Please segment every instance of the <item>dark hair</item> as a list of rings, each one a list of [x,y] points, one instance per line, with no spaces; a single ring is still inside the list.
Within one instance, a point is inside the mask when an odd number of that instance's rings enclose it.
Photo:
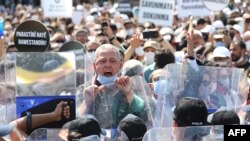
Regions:
[[[206,21],[202,18],[197,21],[197,25],[202,25],[206,23]]]
[[[239,41],[234,41],[230,44],[238,46],[242,49],[246,50],[246,44],[241,40]]]
[[[155,59],[156,65],[157,67],[162,68],[166,65],[168,64],[175,63],[175,57],[172,52],[168,49],[164,49],[160,50],[157,54],[156,52]]]
[[[142,141],[142,139],[143,135],[147,132],[147,128],[145,123],[144,120],[138,117],[134,117],[136,118],[130,118],[126,119],[126,118],[120,121],[119,126],[119,130],[124,132],[127,136],[129,141]]]
[[[110,26],[113,32],[117,32],[118,29],[116,25],[115,24],[111,24]]]

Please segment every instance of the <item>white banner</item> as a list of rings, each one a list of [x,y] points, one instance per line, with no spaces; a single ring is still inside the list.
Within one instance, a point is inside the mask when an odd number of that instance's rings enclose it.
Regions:
[[[204,16],[208,16],[210,15],[210,11],[205,7],[202,0],[178,0],[177,2],[178,8],[177,6],[178,10],[178,17],[182,17],[181,18],[185,17],[194,16],[194,17],[196,16],[200,16],[200,17]]]
[[[228,5],[229,1],[230,0],[203,0],[204,4],[209,10],[214,11],[221,11],[222,10]]]
[[[72,17],[73,13],[73,0],[42,0],[42,7],[44,11],[44,16],[47,17]]]
[[[83,11],[81,11],[75,10],[73,13],[72,20],[74,24],[80,24],[81,21],[83,17]]]
[[[139,23],[144,23],[150,21],[157,25],[162,26],[172,26],[173,21],[174,7],[174,0],[142,0],[140,1],[139,18]]]

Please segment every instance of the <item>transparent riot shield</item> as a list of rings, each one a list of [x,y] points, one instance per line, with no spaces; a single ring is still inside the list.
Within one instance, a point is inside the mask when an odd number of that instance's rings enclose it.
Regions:
[[[86,52],[88,53],[84,54],[84,84],[86,84],[93,79],[94,73],[93,63],[95,58],[95,52]]]
[[[201,66],[197,69],[193,69],[191,66],[182,64],[169,64],[163,69],[168,72],[167,76],[163,76],[153,85],[157,88],[154,89],[157,96],[158,94],[155,118],[160,123],[156,123],[158,127],[167,126],[171,126],[172,114],[172,109],[175,105],[178,100],[183,97],[195,97],[203,100],[205,103],[209,111],[209,113],[213,112],[222,107],[226,107],[228,109],[234,109],[236,112],[246,99],[246,97],[241,94],[239,90],[239,86],[243,73],[242,69],[235,68],[231,68],[209,67]]]
[[[241,110],[238,114],[238,115],[241,120],[241,124],[246,125],[250,125],[250,105],[245,105],[247,106],[243,106],[242,105]]]
[[[70,118],[66,119],[63,115],[60,121],[57,121],[40,126],[27,132],[30,133],[37,128],[59,128],[65,123],[69,120],[75,119],[75,97],[76,89],[75,58],[75,54],[66,52],[57,53],[53,53],[45,52],[41,53],[37,52],[21,52],[17,54],[16,61],[16,71],[17,93],[17,101],[16,99],[17,111],[16,109],[17,118],[27,116],[29,111],[32,114],[41,114],[53,112],[56,108],[59,103],[63,101],[67,103],[62,106],[70,106]]]
[[[27,53],[18,53],[16,60],[16,72],[17,88],[18,86],[17,92],[18,96],[36,96],[57,95],[71,95],[75,93],[75,55],[72,53],[39,53],[37,52]]]
[[[92,81],[94,77],[94,71],[93,64],[94,56],[95,56],[94,52],[92,53],[86,52],[88,53],[81,55],[83,56],[78,56],[81,58],[77,58],[81,60],[81,67],[78,67],[76,70],[76,84],[77,88],[76,97],[76,101],[77,117],[79,117],[83,115],[83,108],[82,101],[84,101],[84,98],[83,93],[84,89],[92,84]]]
[[[68,133],[68,129],[64,128],[49,128],[51,129],[45,128],[39,128],[32,132],[28,138],[27,137],[27,141],[66,141],[67,139]],[[92,135],[90,136],[79,138],[79,141],[110,141],[104,136],[102,135],[98,136]]]
[[[121,131],[121,132],[118,138],[119,141],[129,141],[129,140],[126,134],[125,133]]]
[[[224,127],[222,126],[192,126],[187,127],[177,127],[157,128],[153,128],[147,131],[143,138],[143,141],[154,141],[152,140],[159,141],[223,141],[224,139]]]
[[[0,120],[0,124],[7,124],[12,121],[16,119],[16,96],[15,77],[15,64],[13,61],[5,60],[1,60],[0,63],[0,114],[1,112]]]
[[[129,114],[133,114],[139,117],[144,120],[146,125],[150,128],[154,125],[153,118],[154,108],[154,104],[152,98],[152,94],[148,85],[142,76],[134,76],[129,78],[129,84],[124,88],[119,86],[116,82],[99,86],[95,85],[90,86],[85,89],[83,93],[84,95],[84,99],[83,104],[85,108],[85,113],[89,114],[93,114],[98,120],[102,128],[109,129],[111,128],[111,136],[112,140],[118,139],[117,138],[118,133],[117,129],[120,121]]]

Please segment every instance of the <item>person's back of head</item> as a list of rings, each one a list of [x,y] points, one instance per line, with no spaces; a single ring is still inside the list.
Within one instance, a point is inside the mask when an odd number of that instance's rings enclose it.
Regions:
[[[140,61],[133,59],[131,60],[129,60],[125,62],[123,66],[122,73],[124,76],[128,76],[131,77],[136,75],[140,75],[143,76],[143,65]]]
[[[201,99],[190,97],[183,97],[178,101],[174,110],[174,121],[177,125],[178,127],[193,126],[200,126],[207,125],[207,118],[208,114],[206,105],[205,104]]]
[[[174,110],[174,124],[175,141],[201,141],[203,137],[209,134],[209,130],[204,126],[208,125],[207,120],[207,114],[208,116],[207,108],[205,104],[201,99],[190,97],[183,97],[178,101]]]
[[[219,110],[214,113],[209,115],[208,118],[208,122],[212,124],[213,125],[225,125],[240,124],[240,119],[236,112],[232,110]]]
[[[168,64],[175,63],[175,57],[173,53],[168,49],[162,49],[164,50],[160,50],[155,56],[155,58],[156,66],[159,68],[163,68]]]
[[[68,132],[68,137],[67,137],[69,141],[73,141],[76,140],[90,136],[95,135],[99,137],[100,137],[101,134],[105,135],[106,133],[100,126],[98,120],[92,115],[84,115],[84,116],[74,120],[69,123]]]
[[[45,62],[42,69],[43,71],[44,72],[51,71],[57,68],[58,66],[59,68],[59,62],[56,60],[50,60],[46,62]]]
[[[146,124],[145,124],[144,120],[132,114],[130,114],[125,117],[125,118],[121,120],[118,126],[118,130],[123,132],[127,135],[129,141],[142,141],[142,139],[147,130]]]

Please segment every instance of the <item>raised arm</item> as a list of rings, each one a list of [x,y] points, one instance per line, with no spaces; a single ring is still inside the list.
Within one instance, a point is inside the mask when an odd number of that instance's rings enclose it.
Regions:
[[[70,110],[69,106],[66,106],[63,110],[63,105],[65,105],[68,103],[63,101],[58,104],[53,112],[42,114],[33,114],[31,117],[31,121],[30,126],[31,124],[31,129],[33,129],[40,126],[48,123],[60,121],[62,118],[62,113],[63,111],[63,116],[68,119],[70,116]],[[12,125],[14,125],[14,128],[10,135],[11,140],[19,141],[23,141],[28,136],[27,133],[28,129],[27,124],[28,121],[26,116],[15,120],[10,123]]]

